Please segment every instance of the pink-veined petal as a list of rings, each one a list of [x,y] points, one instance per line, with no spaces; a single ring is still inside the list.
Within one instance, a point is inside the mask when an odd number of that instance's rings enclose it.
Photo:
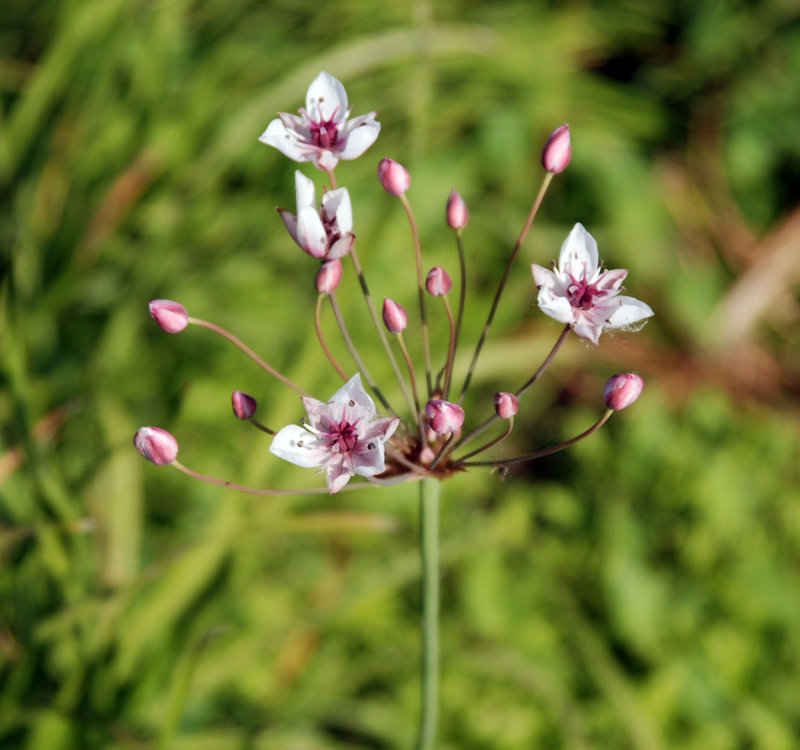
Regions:
[[[326,470],[326,481],[331,495],[335,494],[345,487],[354,473],[343,459],[330,463]]]
[[[355,239],[355,235],[351,233],[343,234],[338,240],[337,239],[329,249],[326,257],[330,260],[341,258],[346,256],[352,249]]]
[[[334,394],[329,403],[332,404],[348,405],[348,414],[350,421],[354,421],[353,417],[361,417],[366,421],[370,421],[374,418],[376,411],[374,403],[372,399],[362,386],[360,377],[360,373],[356,373],[347,383]],[[350,401],[354,403],[350,407]]]
[[[365,444],[360,444],[359,448],[352,453],[354,472],[360,476],[367,477],[371,477],[383,473],[386,469],[384,455],[385,451],[383,442],[379,440],[375,440]]]

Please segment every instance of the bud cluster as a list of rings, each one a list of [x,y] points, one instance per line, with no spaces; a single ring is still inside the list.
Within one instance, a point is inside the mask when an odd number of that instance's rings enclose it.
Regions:
[[[324,469],[329,493],[340,492],[354,476],[373,483],[434,477],[440,479],[473,466],[501,467],[554,452],[590,435],[614,413],[631,405],[641,394],[644,381],[636,374],[615,375],[608,381],[603,396],[608,409],[588,431],[559,445],[517,456],[474,459],[499,445],[511,433],[524,396],[545,371],[571,333],[596,344],[604,330],[640,326],[653,312],[644,302],[621,294],[626,269],[605,270],[600,263],[596,241],[578,222],[563,243],[557,265],[530,264],[540,310],[564,326],[549,355],[525,383],[516,388],[469,401],[477,407],[468,432],[464,401],[511,272],[552,178],[567,169],[572,155],[570,127],[562,124],[547,139],[540,159],[545,172],[541,189],[508,260],[483,329],[476,339],[468,367],[461,373],[456,366],[458,349],[467,335],[461,331],[467,297],[466,255],[463,243],[470,216],[466,201],[454,189],[443,203],[444,217],[456,241],[458,306],[449,302],[454,280],[445,268],[437,264],[424,275],[423,253],[410,200],[412,178],[407,168],[390,157],[379,160],[376,172],[382,189],[401,202],[408,218],[414,248],[413,267],[416,272],[417,296],[403,303],[417,306],[413,318],[396,300],[386,297],[379,313],[357,253],[354,217],[348,189],[338,186],[334,172],[340,160],[358,159],[375,142],[381,129],[374,112],[351,118],[346,92],[338,80],[324,71],[312,83],[299,116],[280,113],[259,139],[298,163],[310,163],[327,177],[328,185],[319,187],[299,169],[295,174],[295,212],[277,209],[291,240],[318,264],[313,275],[318,298],[313,323],[321,347],[340,386],[327,401],[317,400],[258,356],[234,335],[213,323],[190,317],[182,304],[160,298],[149,303],[150,314],[164,331],[174,335],[193,323],[229,340],[264,370],[300,395],[306,416],[274,432],[256,420],[257,399],[237,389],[230,396],[234,415],[272,436],[270,453],[301,467]],[[351,338],[336,298],[350,258],[374,330],[372,339],[360,344]],[[135,436],[136,449],[157,466],[171,464],[199,479],[222,483],[187,469],[176,461],[178,445],[173,436],[158,427],[142,427]],[[361,353],[382,350],[392,366],[406,406],[391,403],[384,394],[397,392],[398,387],[378,387]],[[322,316],[328,304],[350,358],[343,365],[325,339]],[[430,341],[429,319],[433,314],[445,316],[450,335],[437,346]],[[499,420],[502,429],[486,442],[475,442]],[[417,351],[411,353],[403,337],[412,328]]]

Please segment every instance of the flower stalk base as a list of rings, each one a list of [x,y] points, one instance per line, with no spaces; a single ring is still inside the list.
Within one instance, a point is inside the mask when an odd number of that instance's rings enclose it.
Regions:
[[[436,479],[425,478],[420,482],[419,519],[419,538],[422,567],[422,582],[421,587],[422,609],[421,709],[416,750],[433,750],[437,728],[438,706],[439,660],[439,507],[440,482]]]

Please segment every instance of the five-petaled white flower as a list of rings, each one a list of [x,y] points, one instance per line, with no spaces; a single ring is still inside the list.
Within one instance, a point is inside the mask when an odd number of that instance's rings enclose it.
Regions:
[[[629,272],[625,269],[603,270],[599,263],[597,243],[581,224],[577,222],[562,246],[558,264],[552,271],[533,263],[532,270],[535,283],[539,290],[538,305],[543,312],[556,320],[570,325],[576,334],[597,344],[601,333],[606,328],[619,328],[637,323],[655,314],[648,305],[634,298],[618,294],[623,290],[621,284]]]
[[[302,426],[290,425],[281,429],[272,440],[270,452],[296,465],[306,468],[318,467],[325,470],[329,490],[332,495],[342,489],[353,475],[371,477],[385,472],[384,444],[394,433],[399,423],[399,418],[377,418],[374,402],[361,385],[360,374],[355,374],[327,403],[308,397],[302,399],[309,419]]]
[[[327,171],[333,170],[340,159],[350,160],[359,157],[374,143],[380,131],[380,123],[375,121],[376,111],[350,119],[346,92],[340,81],[323,70],[311,84],[306,95],[306,108],[299,110],[300,116],[279,112],[279,118],[272,121],[258,140],[274,147],[292,160],[300,162],[312,161],[318,168]]]
[[[297,210],[296,216],[284,209],[277,209],[294,241],[305,251],[316,258],[334,259],[343,257],[348,254],[354,242],[352,210],[349,194],[345,187],[325,192],[322,197],[320,211],[316,207],[314,183],[298,170],[295,174]]]

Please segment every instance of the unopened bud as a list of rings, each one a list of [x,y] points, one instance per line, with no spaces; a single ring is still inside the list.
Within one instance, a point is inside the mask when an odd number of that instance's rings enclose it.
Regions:
[[[388,298],[384,300],[382,312],[383,320],[386,327],[390,332],[395,334],[400,333],[406,329],[408,320],[406,311],[398,304],[392,300]]]
[[[507,392],[500,392],[495,395],[495,407],[497,415],[504,419],[509,419],[516,415],[519,409],[519,400],[514,394]]]
[[[172,334],[177,333],[185,329],[188,324],[188,315],[184,306],[177,302],[170,300],[159,299],[150,301],[148,307],[151,315],[165,332]]]
[[[426,405],[425,412],[429,425],[437,434],[450,434],[460,429],[464,422],[465,418],[465,414],[462,407],[454,403],[445,400],[437,399],[429,401]]]
[[[426,280],[426,288],[429,293],[434,296],[443,296],[447,294],[452,287],[452,281],[448,273],[440,266],[436,266],[429,271]]]
[[[608,408],[615,410],[622,410],[633,404],[638,399],[643,389],[644,381],[638,374],[632,373],[626,374],[618,374],[611,377],[606,384],[604,390],[604,399]]]
[[[257,408],[257,401],[250,395],[244,392],[238,391],[233,391],[231,396],[233,412],[238,419],[245,420],[250,419],[254,414]]]
[[[462,229],[467,225],[469,218],[469,212],[465,202],[457,191],[452,190],[448,199],[446,212],[447,222],[451,229],[457,231]]]
[[[343,269],[341,261],[337,258],[323,262],[317,274],[315,283],[317,291],[323,294],[331,294],[337,289],[341,281]]]
[[[172,434],[163,429],[155,427],[141,427],[134,436],[134,444],[138,452],[145,458],[155,464],[161,466],[170,464],[176,459],[178,452],[178,443]]]
[[[546,143],[542,153],[542,164],[546,171],[557,174],[565,170],[570,163],[571,155],[571,143],[569,127],[566,123],[558,128],[551,134]]]
[[[396,196],[401,196],[409,189],[411,177],[407,169],[397,162],[391,159],[385,158],[378,164],[378,175],[382,185],[387,192]]]

